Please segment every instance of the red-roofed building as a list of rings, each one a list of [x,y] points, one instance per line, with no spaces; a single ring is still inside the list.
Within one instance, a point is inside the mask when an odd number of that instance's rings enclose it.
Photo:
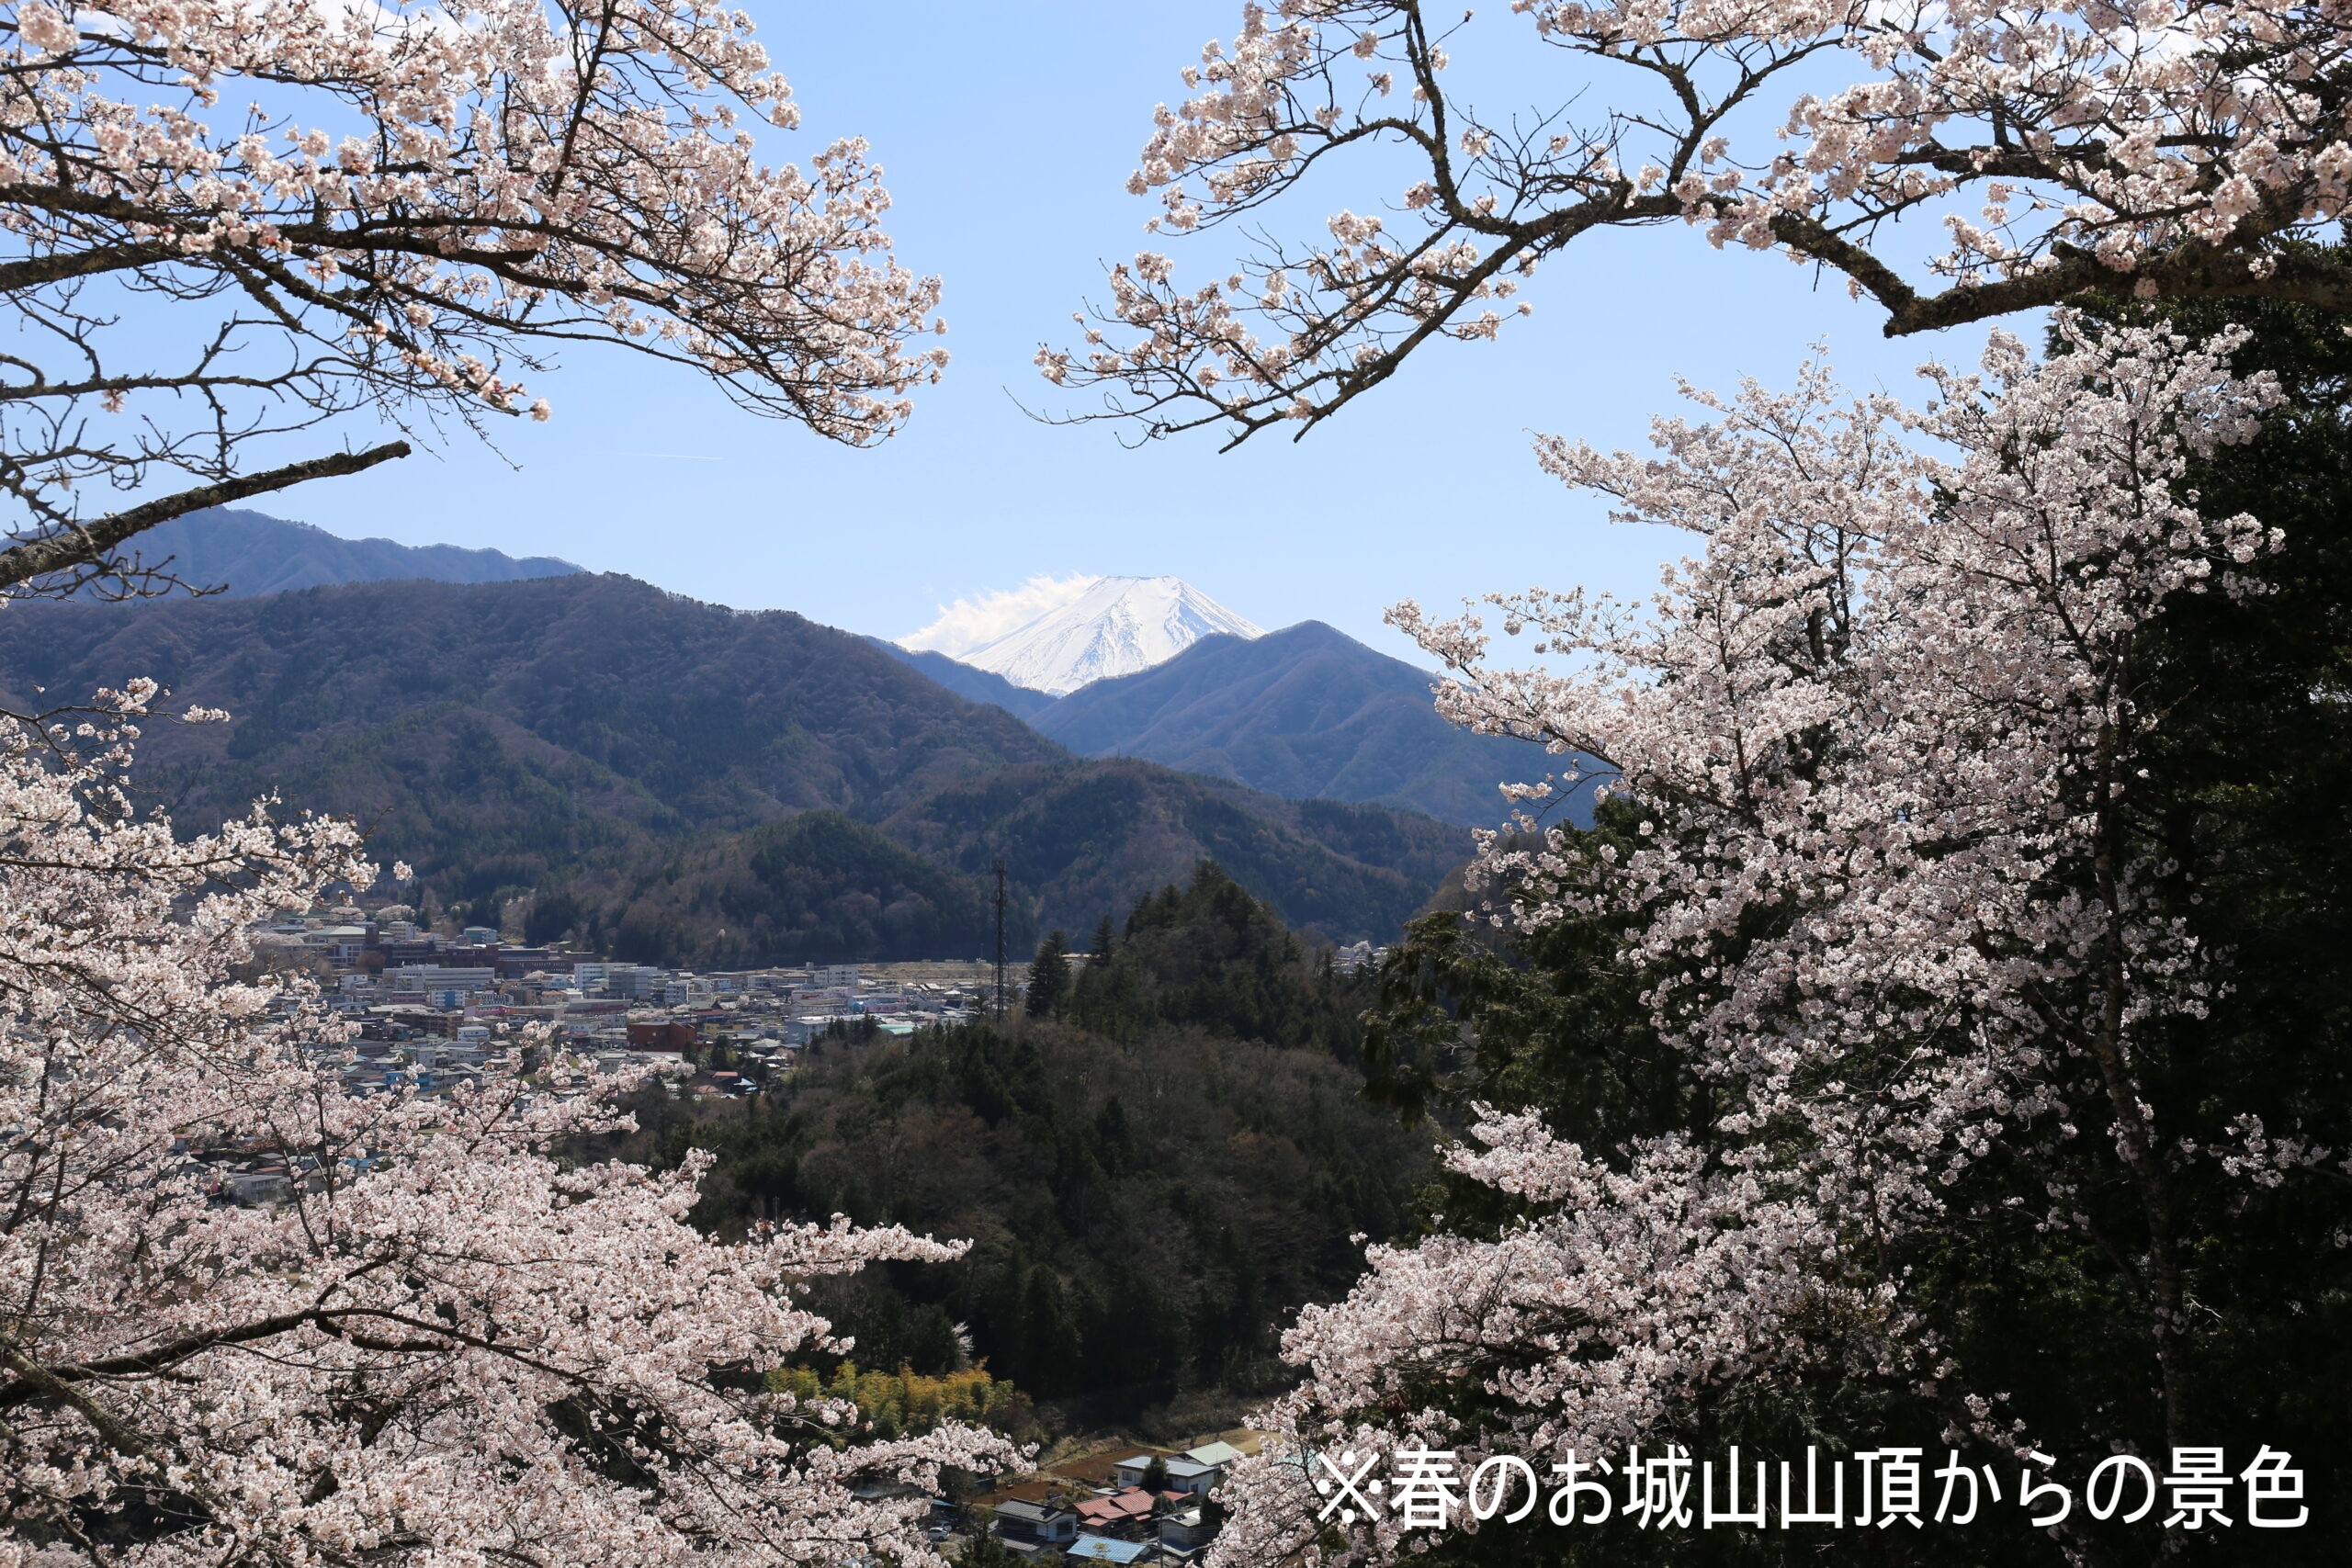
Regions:
[[[1191,1500],[1176,1493],[1156,1495],[1132,1485],[1107,1496],[1092,1498],[1075,1505],[1083,1529],[1115,1530],[1121,1527],[1144,1524],[1158,1508],[1187,1503]]]

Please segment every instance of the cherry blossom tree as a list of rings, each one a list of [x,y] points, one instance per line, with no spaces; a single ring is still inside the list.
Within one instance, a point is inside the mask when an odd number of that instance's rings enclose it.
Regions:
[[[139,682],[83,716],[0,719],[0,1563],[938,1563],[921,1534],[922,1498],[876,1500],[870,1478],[934,1486],[942,1466],[995,1469],[1010,1453],[997,1437],[951,1426],[908,1440],[857,1441],[854,1412],[763,1391],[763,1372],[800,1353],[849,1348],[794,1299],[803,1281],[881,1258],[948,1258],[962,1249],[894,1230],[785,1224],[723,1245],[687,1225],[700,1166],[666,1174],[558,1156],[584,1135],[621,1124],[606,1096],[513,1060],[446,1096],[360,1083],[344,1032],[298,982],[252,978],[254,922],[370,878],[348,824],[253,815],[194,840],[134,809],[123,769],[153,685]],[[223,1156],[284,1172],[277,1198],[241,1205],[223,1194]]]
[[[751,127],[795,128],[799,112],[741,14],[693,0],[13,0],[0,7],[0,294],[17,330],[0,354],[0,491],[12,503],[0,591],[136,590],[149,575],[120,547],[168,517],[406,456],[406,440],[276,461],[292,434],[365,410],[413,432],[549,413],[527,383],[566,343],[616,344],[710,377],[740,405],[853,445],[886,437],[908,413],[907,392],[939,374],[937,283],[898,266],[880,222],[889,202],[863,141],[835,141],[802,166],[763,164]],[[111,513],[82,502],[89,490],[136,498]]]
[[[2160,324],[2088,330],[2069,315],[2046,362],[1996,332],[1978,376],[1929,367],[1935,400],[1916,412],[1883,395],[1844,400],[1817,365],[1791,391],[1699,397],[1711,421],[1658,420],[1650,457],[1543,440],[1549,470],[1696,543],[1648,606],[1542,591],[1495,598],[1506,634],[1531,636],[1534,667],[1498,661],[1479,615],[1435,620],[1408,601],[1391,618],[1458,674],[1439,703],[1460,724],[1540,741],[1563,761],[1511,832],[1487,834],[1475,871],[1497,926],[1529,933],[1599,920],[1622,935],[1600,961],[1634,977],[1644,1024],[1679,1079],[1647,1129],[1587,1145],[1562,1134],[1574,1105],[1484,1110],[1448,1165],[1498,1219],[1370,1251],[1369,1271],[1346,1301],[1304,1310],[1284,1348],[1306,1377],[1271,1414],[1291,1453],[1435,1449],[1548,1464],[1694,1438],[1697,1411],[1738,1392],[1837,1382],[1899,1391],[1950,1437],[2014,1463],[2029,1447],[2154,1451],[2202,1439],[2191,1405],[2196,1275],[2233,1209],[2183,1201],[2186,1183],[2262,1190],[2320,1168],[2339,1180],[2352,1161],[2188,1081],[2165,1093],[2170,1031],[2204,1014],[2217,974],[2158,886],[2177,872],[2142,812],[2149,740],[2165,717],[2145,704],[2144,634],[2184,596],[2240,594],[2279,537],[2250,516],[2202,517],[2181,479],[2191,458],[2248,437],[2279,394],[2268,375],[2232,376],[2233,334],[2197,345]],[[2037,1433],[1972,1372],[1928,1273],[2011,1221],[2098,1251],[2125,1281],[2133,1341],[2102,1351],[2147,1370],[2154,1415],[2105,1410],[2106,1430]],[[1306,1473],[1278,1451],[1236,1474],[1219,1562],[1378,1559],[1411,1543],[1389,1514],[1333,1535]],[[1600,829],[1543,826],[1532,807],[1600,774]]]
[[[2260,297],[2352,310],[2352,276],[2338,259],[2296,243],[2342,216],[2352,189],[2346,19],[2327,5],[2236,0],[2202,5],[1726,4],[1719,0],[1513,0],[1515,48],[1547,51],[1559,62],[1560,89],[1524,116],[1483,115],[1466,100],[1447,51],[1470,16],[1408,0],[1253,0],[1234,39],[1210,43],[1183,76],[1192,96],[1161,108],[1129,188],[1165,203],[1155,227],[1180,231],[1251,221],[1310,180],[1364,193],[1310,238],[1253,228],[1256,246],[1204,283],[1182,285],[1168,255],[1148,252],[1112,271],[1110,296],[1081,348],[1040,350],[1039,365],[1057,383],[1103,390],[1111,411],[1159,434],[1215,425],[1237,441],[1284,421],[1308,427],[1387,378],[1427,341],[1490,339],[1529,305],[1519,293],[1541,262],[1599,229],[1695,224],[1712,243],[1775,250],[1836,275],[1883,309],[1890,335],[1976,321],[2120,288],[2147,298]],[[1905,273],[1905,220],[1943,222],[1949,243],[1920,273]]]

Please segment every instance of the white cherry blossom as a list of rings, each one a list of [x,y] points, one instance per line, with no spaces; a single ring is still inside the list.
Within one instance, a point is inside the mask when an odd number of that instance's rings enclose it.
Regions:
[[[836,1342],[795,1298],[799,1282],[880,1258],[946,1259],[961,1246],[843,1223],[777,1225],[735,1244],[708,1240],[686,1223],[701,1164],[666,1174],[565,1156],[582,1136],[621,1124],[606,1096],[510,1063],[445,1096],[349,1082],[343,1032],[297,984],[254,974],[253,924],[371,876],[347,823],[254,816],[193,840],[136,808],[122,769],[153,682],[138,682],[85,721],[0,719],[0,1563],[709,1564],[939,1562],[921,1533],[923,1498],[875,1499],[867,1477],[934,1485],[942,1466],[996,1469],[1011,1455],[994,1436],[954,1427],[898,1442],[857,1442],[853,1413],[762,1392],[763,1371]],[[223,1197],[220,1156],[284,1170],[281,1197],[244,1207]]]
[[[1883,310],[1889,333],[1916,333],[2057,303],[2101,288],[2165,298],[2260,296],[2352,310],[2352,271],[2304,244],[2352,201],[2349,27],[2340,8],[2311,0],[1991,5],[1975,0],[1512,0],[1520,22],[1476,39],[1479,51],[1541,51],[1560,86],[1528,110],[1516,85],[1495,90],[1515,114],[1479,114],[1474,67],[1449,60],[1447,40],[1469,16],[1414,0],[1251,0],[1238,31],[1182,73],[1188,95],[1159,108],[1129,188],[1163,203],[1153,227],[1170,233],[1247,225],[1247,255],[1192,283],[1157,249],[1119,265],[1084,344],[1037,353],[1049,379],[1102,392],[1109,415],[1139,420],[1151,434],[1218,426],[1236,442],[1274,425],[1304,430],[1385,380],[1425,342],[1490,339],[1532,307],[1521,295],[1539,265],[1595,229],[1691,224],[1716,244],[1771,249],[1833,272]],[[1349,204],[1309,229],[1283,201],[1308,183]],[[1905,269],[1905,231],[1938,224],[1948,240],[1922,275]]]
[[[1844,400],[1817,366],[1791,391],[1702,397],[1709,421],[1658,420],[1650,457],[1541,440],[1544,467],[1695,541],[1647,606],[1537,590],[1492,602],[1545,663],[1499,662],[1478,615],[1435,620],[1407,602],[1391,619],[1458,673],[1439,702],[1462,725],[1546,742],[1572,784],[1597,772],[1614,804],[1607,834],[1544,826],[1534,810],[1557,784],[1532,789],[1516,831],[1487,835],[1475,873],[1498,923],[1534,931],[1577,914],[1619,919],[1651,1028],[1694,1087],[1692,1126],[1602,1149],[1568,1143],[1533,1113],[1486,1111],[1451,1167],[1528,1205],[1498,1235],[1447,1235],[1370,1252],[1370,1270],[1344,1302],[1303,1312],[1284,1348],[1306,1379],[1271,1413],[1287,1442],[1236,1476],[1219,1563],[1265,1562],[1306,1548],[1321,1502],[1283,1453],[1390,1450],[1404,1442],[1547,1462],[1677,1439],[1709,1391],[1832,1371],[1911,1390],[1971,1441],[2019,1442],[1905,1284],[1915,1248],[1966,1233],[1984,1161],[2048,1170],[2040,1223],[2075,1235],[2087,1224],[2068,1184],[2085,1172],[2132,1197],[2129,1261],[2169,1427],[2178,1428],[2186,1248],[2171,1189],[2177,1158],[2202,1157],[2249,1185],[2332,1156],[2239,1117],[2203,1156],[2165,1143],[2202,1110],[2162,1103],[2138,1066],[2163,1021],[2200,1013],[2211,980],[2199,952],[2149,896],[2158,870],[2128,828],[2154,714],[2141,705],[2140,633],[2174,595],[2238,591],[2233,573],[2277,544],[2253,517],[2202,517],[2179,485],[2189,455],[2248,437],[2277,389],[2226,369],[2234,337],[2192,346],[2162,329],[2110,329],[2094,340],[2064,318],[2064,346],[2044,363],[1996,333],[1978,376],[1929,367],[1934,402],[1914,411],[1883,395]],[[1388,1517],[1348,1535],[1344,1557],[1384,1557],[1405,1545]]]
[[[552,412],[533,386],[563,344],[615,344],[712,378],[740,404],[853,445],[885,437],[909,414],[909,391],[940,374],[938,282],[901,268],[881,225],[890,201],[863,140],[840,138],[799,163],[768,164],[752,128],[795,129],[799,109],[741,14],[696,0],[401,0],[322,5],[314,0],[12,0],[0,18],[0,294],[21,327],[0,367],[0,489],[14,503],[15,547],[0,553],[0,587],[99,558],[153,517],[175,473],[205,481],[177,499],[182,512],[404,455],[403,442],[254,473],[239,461],[254,443],[369,408],[412,431]],[[84,494],[141,491],[139,515],[93,516]]]

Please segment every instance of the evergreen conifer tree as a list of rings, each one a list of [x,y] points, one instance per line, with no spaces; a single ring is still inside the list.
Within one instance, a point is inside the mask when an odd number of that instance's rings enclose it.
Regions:
[[[1055,930],[1041,942],[1032,964],[1026,992],[1026,1010],[1033,1018],[1057,1013],[1069,991],[1069,968],[1065,948],[1066,933]]]

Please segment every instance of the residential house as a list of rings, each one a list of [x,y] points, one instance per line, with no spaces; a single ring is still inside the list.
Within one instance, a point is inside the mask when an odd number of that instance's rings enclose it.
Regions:
[[[1156,1526],[1159,1544],[1170,1551],[1188,1553],[1207,1544],[1217,1534],[1217,1526],[1205,1520],[1203,1507],[1196,1506],[1179,1512],[1173,1511],[1161,1515]]]
[[[1162,1499],[1138,1486],[1130,1486],[1106,1496],[1092,1497],[1075,1505],[1081,1529],[1114,1535],[1125,1535],[1140,1529]]]
[[[1114,1468],[1117,1484],[1122,1488],[1140,1485],[1145,1473],[1157,1456],[1164,1462],[1169,1478],[1167,1490],[1192,1495],[1204,1495],[1224,1481],[1224,1471],[1220,1465],[1205,1464],[1186,1455],[1162,1456],[1137,1454],[1118,1461]]]
[[[1203,1497],[1224,1481],[1225,1472],[1221,1466],[1203,1463],[1187,1456],[1167,1461],[1169,1490]]]
[[[1079,1519],[1073,1511],[1057,1504],[1012,1499],[995,1505],[994,1515],[995,1532],[1010,1545],[1066,1546],[1077,1538]]]

